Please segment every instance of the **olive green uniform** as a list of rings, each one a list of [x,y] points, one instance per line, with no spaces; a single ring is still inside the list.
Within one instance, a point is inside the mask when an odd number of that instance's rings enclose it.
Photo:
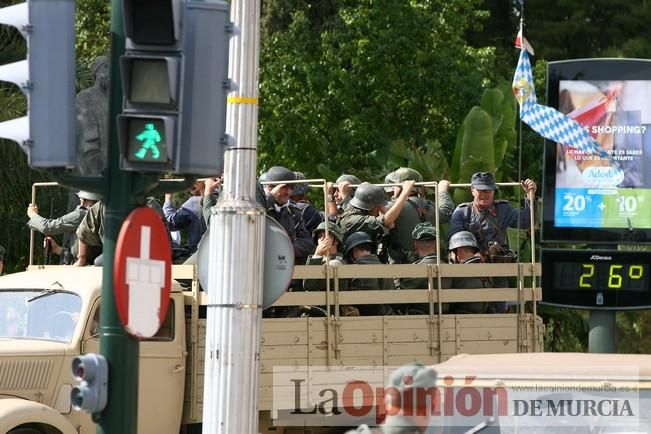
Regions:
[[[429,222],[434,226],[436,222],[436,208],[434,203],[428,199],[411,195],[403,206],[399,216],[396,221],[393,229],[389,231],[388,253],[393,263],[412,263],[416,258],[412,232],[417,224],[424,222]],[[439,196],[439,223],[443,224],[448,222],[455,208],[453,200],[448,192],[442,192]],[[389,207],[393,205],[392,202]]]
[[[78,253],[78,248],[77,237],[75,232],[87,213],[87,209],[79,204],[72,212],[55,219],[44,218],[38,214],[30,218],[27,224],[30,229],[37,231],[47,236],[69,233],[70,237],[63,247],[69,248],[75,258]]]
[[[102,242],[104,234],[104,205],[101,201],[96,203],[88,209],[86,215],[80,224],[76,232],[78,239],[90,246],[102,246]]]
[[[372,216],[363,211],[349,205],[346,210],[339,218],[337,223],[344,233],[346,238],[351,234],[359,231],[367,233],[373,242],[379,243],[386,232],[384,225],[384,216]]]

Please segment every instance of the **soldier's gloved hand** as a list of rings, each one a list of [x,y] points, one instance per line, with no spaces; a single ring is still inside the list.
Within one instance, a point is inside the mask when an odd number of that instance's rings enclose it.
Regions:
[[[30,203],[27,209],[27,214],[29,218],[33,218],[34,216],[38,215],[38,207],[36,204],[32,203]]]
[[[446,192],[448,191],[450,184],[451,183],[447,180],[440,180],[438,183],[438,189],[439,193]]]

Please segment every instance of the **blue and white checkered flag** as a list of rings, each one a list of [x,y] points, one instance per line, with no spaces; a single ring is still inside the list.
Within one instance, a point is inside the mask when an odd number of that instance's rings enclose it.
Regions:
[[[536,132],[542,136],[557,143],[574,148],[588,155],[597,155],[610,161],[615,168],[620,168],[619,163],[614,160],[611,155],[602,148],[578,122],[554,109],[537,103],[531,67],[527,53],[525,49],[521,50],[512,85],[515,96],[520,105],[520,118]]]

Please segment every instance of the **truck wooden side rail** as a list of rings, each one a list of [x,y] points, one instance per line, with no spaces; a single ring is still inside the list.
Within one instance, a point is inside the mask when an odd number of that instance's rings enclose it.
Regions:
[[[327,275],[338,279],[361,278],[429,277],[429,288],[410,290],[339,291],[337,283],[320,292],[286,292],[273,306],[322,306],[330,315],[326,317],[264,318],[262,328],[260,410],[267,413],[266,419],[274,419],[279,409],[292,409],[295,402],[289,394],[283,403],[274,402],[274,387],[288,387],[274,384],[274,368],[292,368],[301,369],[354,366],[397,366],[414,360],[427,364],[440,363],[457,354],[543,352],[544,325],[535,312],[535,306],[541,295],[540,287],[524,287],[525,278],[540,275],[540,264],[503,264],[379,265],[351,266],[297,266],[293,276],[298,279],[323,279]],[[203,402],[203,380],[206,320],[201,307],[207,305],[207,294],[200,290],[195,278],[192,290],[184,292],[186,306],[191,306],[186,329],[189,351],[187,363],[184,417],[185,424],[201,422]],[[427,303],[431,307],[428,315],[357,316],[350,317],[340,316],[338,306],[343,305],[382,304],[400,305],[406,303]],[[479,276],[517,276],[518,287],[489,289],[439,289],[438,277]],[[507,301],[517,303],[516,313],[498,314],[439,314],[436,305],[471,301],[482,302]],[[175,266],[174,276],[178,279],[193,279],[194,269],[187,266]]]

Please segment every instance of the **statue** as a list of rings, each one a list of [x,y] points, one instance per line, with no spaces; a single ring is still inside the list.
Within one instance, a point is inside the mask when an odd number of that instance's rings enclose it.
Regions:
[[[76,99],[77,121],[77,146],[78,170],[81,175],[92,175],[99,176],[107,166],[108,144],[108,124],[109,80],[110,74],[109,61],[106,56],[98,56],[90,67],[94,78],[94,85],[79,92]]]

